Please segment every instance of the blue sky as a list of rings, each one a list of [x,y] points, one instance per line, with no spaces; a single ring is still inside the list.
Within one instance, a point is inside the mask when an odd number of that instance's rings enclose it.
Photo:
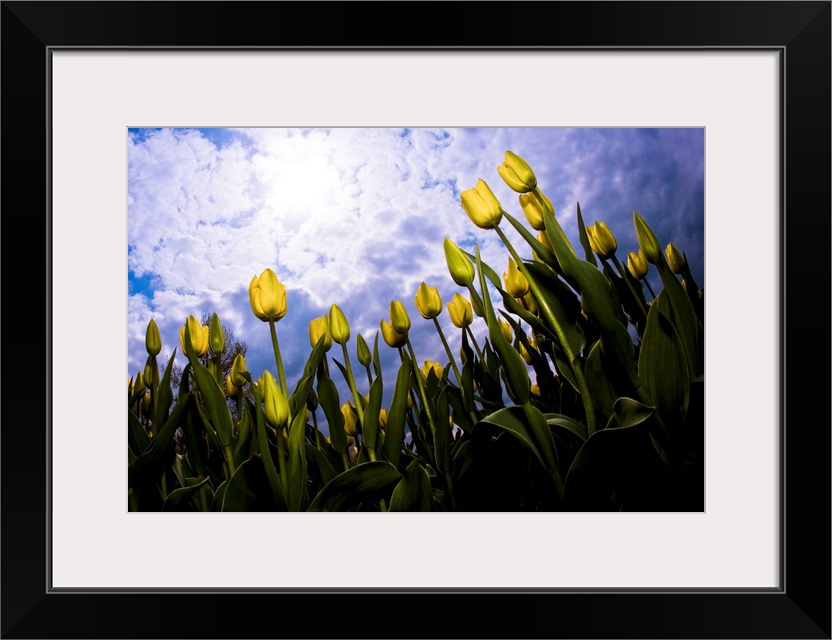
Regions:
[[[163,341],[160,363],[179,345],[178,331],[188,316],[215,312],[248,345],[247,364],[255,378],[266,368],[276,374],[268,327],[251,313],[247,290],[252,277],[271,267],[287,288],[288,313],[277,325],[289,386],[293,387],[309,354],[308,323],[336,303],[344,310],[351,327],[350,352],[358,374],[362,369],[355,358],[355,336],[360,332],[371,346],[382,317],[387,319],[390,300],[402,300],[412,319],[411,338],[417,358],[447,362],[431,321],[423,320],[412,302],[421,281],[438,288],[444,303],[460,290],[447,273],[443,250],[445,236],[468,248],[478,242],[484,260],[500,273],[506,270],[508,254],[494,233],[479,229],[470,222],[460,204],[460,192],[485,179],[506,211],[525,221],[515,193],[501,180],[496,169],[509,149],[524,158],[533,169],[543,192],[552,200],[560,224],[577,247],[576,202],[580,204],[585,223],[606,222],[618,240],[619,260],[638,248],[632,218],[634,209],[649,223],[664,246],[671,241],[686,254],[699,287],[704,288],[704,128],[631,129],[502,128],[412,129],[208,129],[131,129],[128,133],[128,378],[144,367],[144,337],[148,320],[156,319]],[[379,339],[387,393],[392,392],[399,356]],[[438,317],[454,351],[459,346],[459,335],[446,310]],[[522,256],[532,257],[519,235],[507,224],[501,225]],[[330,369],[345,401],[348,396],[336,366]],[[648,278],[657,292],[659,280],[652,270]],[[484,324],[475,321],[474,334],[484,335]],[[361,392],[366,392],[366,376],[357,375]],[[341,361],[340,349],[329,353]]]

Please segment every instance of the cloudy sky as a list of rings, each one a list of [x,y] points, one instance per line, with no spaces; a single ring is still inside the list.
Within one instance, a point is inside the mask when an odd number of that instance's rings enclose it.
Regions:
[[[351,325],[350,351],[362,393],[368,384],[355,357],[355,336],[360,332],[370,346],[392,300],[403,300],[412,320],[411,338],[417,358],[447,361],[431,321],[423,320],[412,302],[421,281],[438,288],[444,303],[460,290],[448,274],[442,247],[445,236],[467,249],[478,242],[484,260],[500,273],[506,270],[508,254],[495,235],[471,224],[460,204],[460,192],[485,179],[506,211],[525,222],[516,194],[501,180],[496,169],[509,149],[529,162],[544,193],[552,200],[561,225],[577,248],[576,202],[580,204],[585,224],[604,220],[618,239],[620,260],[638,248],[631,215],[635,209],[649,223],[664,246],[669,241],[686,253],[699,287],[704,287],[704,129],[619,129],[512,128],[454,129],[136,129],[128,131],[128,378],[143,368],[147,356],[143,342],[148,321],[154,317],[164,342],[159,364],[179,345],[178,331],[188,316],[215,312],[248,347],[247,365],[255,378],[266,368],[276,374],[268,326],[253,315],[248,298],[248,283],[268,266],[287,287],[288,314],[276,325],[288,381],[292,389],[309,354],[308,323],[338,303]],[[387,392],[392,392],[399,356],[379,339]],[[459,334],[445,309],[439,318],[454,351],[459,346]],[[507,222],[501,226],[524,258],[532,254]],[[331,370],[345,401],[347,388],[334,365]],[[648,278],[658,293],[659,280],[653,271]],[[482,336],[485,326],[475,321],[474,333]],[[329,354],[341,360],[339,345]]]

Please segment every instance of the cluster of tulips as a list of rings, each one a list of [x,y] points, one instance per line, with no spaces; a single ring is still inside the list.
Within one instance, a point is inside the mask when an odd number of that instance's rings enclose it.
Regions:
[[[627,255],[626,268],[617,257],[617,239],[603,221],[585,227],[579,205],[577,211],[582,256],[571,246],[529,164],[509,150],[496,172],[515,193],[530,229],[504,209],[484,180],[461,194],[461,206],[475,226],[496,232],[510,255],[502,278],[482,260],[477,245],[469,253],[445,237],[444,252],[450,277],[462,289],[445,306],[436,287],[421,282],[413,302],[422,319],[433,322],[448,361],[418,363],[409,335],[412,320],[402,300],[392,301],[371,345],[359,334],[355,339],[356,359],[366,371],[366,390],[352,367],[350,323],[337,305],[308,324],[311,351],[302,375],[290,388],[281,357],[276,324],[287,314],[286,288],[268,267],[249,283],[249,297],[252,313],[269,326],[277,376],[266,369],[255,381],[240,354],[225,377],[219,362],[226,342],[216,313],[205,327],[191,315],[179,332],[185,363],[178,390],[171,389],[172,356],[161,376],[156,359],[162,347],[157,325],[151,319],[146,331],[147,364],[128,384],[129,510],[208,511],[607,511],[611,510],[698,511],[704,508],[703,298],[683,254],[672,244],[663,245],[637,212],[633,216],[639,247]],[[401,363],[394,381],[383,380],[378,339],[398,353]],[[455,354],[437,318],[446,306],[462,347]],[[528,258],[522,258],[500,227],[507,221],[527,243]],[[342,399],[331,376],[330,358],[346,381],[350,397]],[[663,284],[657,296],[645,278],[652,265]],[[483,321],[488,337],[479,344],[470,326]],[[383,407],[384,390],[392,384],[392,401]],[[319,428],[320,413],[326,418],[328,437]],[[175,434],[184,439],[184,454],[176,447]],[[341,347],[338,358],[328,356],[335,343]],[[494,304],[489,287],[495,290],[503,308]]]

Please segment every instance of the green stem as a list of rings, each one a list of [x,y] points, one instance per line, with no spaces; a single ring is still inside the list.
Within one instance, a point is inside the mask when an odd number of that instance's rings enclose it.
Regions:
[[[281,387],[282,391],[288,404],[288,389],[282,360],[279,347],[274,320],[269,320],[269,324],[274,353]]]
[[[316,446],[318,450],[321,450],[322,446],[321,440],[321,436],[317,422],[316,411],[311,411],[315,432]]]
[[[167,470],[163,470],[161,477],[161,489],[163,500],[167,498],[168,493],[167,492],[167,482],[166,478]]]
[[[365,367],[367,375],[369,387],[371,388],[373,382],[370,367],[369,365],[365,365]]]
[[[440,337],[448,357],[453,369],[460,389],[462,388],[462,384],[461,375],[457,366],[456,363],[440,325],[436,317],[434,317],[433,320],[437,331]]]
[[[432,411],[431,410],[427,398],[424,382],[422,378],[422,371],[414,365],[414,371],[420,396],[422,401],[423,406],[427,415],[430,429],[435,438],[436,427]],[[408,336],[406,344],[412,363],[416,362],[415,354],[413,350],[412,345]]]
[[[499,226],[494,226],[495,230],[511,254],[520,271],[528,281],[530,289],[538,305],[539,310],[553,330],[570,362],[579,389],[586,415],[588,431],[591,436],[596,431],[594,411],[587,382],[577,357],[573,352],[564,332],[536,281]]]
[[[224,447],[224,454],[229,472],[229,479],[232,477],[235,470],[235,466],[233,456],[233,452],[230,445]]]
[[[624,268],[621,264],[617,257],[613,253],[612,259],[623,280],[624,280],[633,297],[638,303],[646,319],[648,312],[641,300],[634,289],[631,281],[627,274],[624,272]]]
[[[279,431],[275,431],[277,438],[278,460],[278,471],[280,480],[283,490],[285,496],[289,496],[288,479],[284,469],[285,465],[284,457],[285,451],[285,444],[283,434]],[[266,450],[262,455],[267,455],[270,453]]]
[[[467,331],[470,340],[473,345],[476,352],[480,361],[483,362],[484,360],[483,353],[480,348],[469,326],[462,330]]]
[[[343,353],[347,375],[347,381],[355,403],[356,410],[358,414],[359,422],[363,428],[364,422],[364,412],[362,403],[354,381],[354,377],[346,344],[346,342],[342,344]]]
[[[645,277],[643,280],[645,284],[650,292],[654,300],[656,297],[656,295],[651,286],[645,275]]]

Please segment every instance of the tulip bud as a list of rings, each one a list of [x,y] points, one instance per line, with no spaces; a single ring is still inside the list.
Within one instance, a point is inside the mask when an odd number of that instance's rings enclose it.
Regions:
[[[482,300],[478,294],[472,289],[469,295],[470,299],[470,303],[472,307],[474,313],[479,317],[485,318],[485,311]]]
[[[520,157],[510,151],[506,151],[504,163],[496,168],[499,174],[510,188],[519,193],[525,193],[530,191],[536,187],[537,183],[535,175],[527,163]]]
[[[243,394],[243,389],[233,384],[232,379],[230,374],[225,377],[225,393],[228,398],[236,398]]]
[[[318,397],[314,390],[315,389],[310,389],[310,392],[306,402],[306,406],[309,411],[314,411],[318,408],[319,404]]]
[[[614,236],[605,223],[596,221],[595,225],[586,227],[588,237],[590,245],[593,251],[603,259],[609,259],[614,255],[617,249],[617,242]]]
[[[276,429],[283,429],[288,425],[289,419],[289,409],[288,404],[275,379],[269,371],[265,371],[262,375],[260,380],[261,384],[261,391],[265,407],[265,415],[267,423],[272,427]]]
[[[629,252],[627,265],[630,273],[636,280],[641,280],[646,276],[648,269],[648,263],[641,248],[639,248],[638,252]]]
[[[673,244],[669,243],[666,248],[666,257],[671,270],[675,274],[681,274],[683,273],[686,262],[685,258]]]
[[[360,432],[360,431],[355,410],[351,402],[347,402],[341,406],[341,411],[344,418],[344,429],[347,436],[356,437]]]
[[[201,357],[208,353],[209,343],[209,327],[200,325],[199,321],[192,315],[188,317],[184,327],[180,328],[180,341],[184,353],[185,350],[185,332],[187,331],[196,356]]]
[[[151,319],[148,324],[146,332],[146,341],[145,341],[147,353],[151,356],[155,356],[160,353],[162,345],[160,334],[154,319]]]
[[[503,276],[507,291],[515,298],[521,298],[529,292],[529,285],[527,280],[524,275],[520,272],[518,266],[510,256],[508,259],[508,271],[504,272]]]
[[[211,351],[215,354],[219,354],[223,352],[225,348],[225,337],[218,315],[213,312],[211,319],[209,329],[209,341]]]
[[[661,249],[659,241],[651,229],[638,213],[634,211],[633,213],[636,232],[640,246],[647,261],[652,264],[658,264],[661,258]]]
[[[427,360],[426,359],[422,368],[422,372],[426,379],[427,379],[429,371],[433,370],[438,380],[441,380],[443,375],[443,368],[438,362]]]
[[[135,379],[135,382],[132,389],[133,394],[137,393],[141,389],[145,389],[145,380],[144,376],[142,372],[138,372]]]
[[[541,397],[541,393],[539,387],[539,385],[535,383],[536,384],[532,384],[530,390],[531,394],[538,396],[536,397]]]
[[[554,215],[554,208],[550,199],[541,193],[542,199],[538,197],[537,191],[519,195],[519,201],[525,215],[530,225],[534,229],[540,231],[545,230],[544,215],[546,209]]]
[[[537,303],[532,293],[528,292],[522,299],[522,302],[525,308],[533,314],[535,315],[539,315],[539,311]]]
[[[447,265],[451,276],[455,283],[460,286],[466,287],[473,282],[475,275],[474,266],[461,249],[448,238],[444,239],[444,249]]]
[[[231,381],[236,387],[241,388],[246,384],[247,380],[242,374],[247,371],[246,363],[243,355],[238,353],[232,363],[231,374]]]
[[[396,332],[402,334],[407,334],[410,328],[411,324],[409,316],[402,302],[400,301],[392,301],[390,305],[390,312],[391,324]]]
[[[442,302],[438,291],[436,287],[428,287],[425,282],[422,282],[415,296],[414,301],[418,311],[426,319],[431,319],[436,317],[441,314],[442,308]]]
[[[501,205],[488,186],[483,180],[479,179],[476,188],[466,190],[461,193],[461,202],[468,216],[476,226],[485,229],[490,229],[499,225],[502,217],[502,210]]]
[[[513,338],[512,335],[512,331],[510,325],[505,321],[499,318],[497,319],[500,329],[501,333],[504,338],[506,342],[511,343]]]
[[[146,392],[141,401],[141,411],[146,417],[150,417],[151,401],[151,396],[149,392]]]
[[[336,305],[332,303],[329,316],[330,332],[333,341],[344,346],[349,341],[350,335],[350,328],[346,318],[342,310]]]
[[[393,328],[392,324],[383,319],[382,319],[380,324],[381,328],[382,336],[386,344],[392,348],[398,348],[406,345],[407,341],[407,333],[403,334],[399,333]]]
[[[473,313],[471,305],[464,297],[457,293],[453,297],[451,302],[447,303],[449,314],[454,325],[459,328],[464,328],[470,325],[473,320]]]
[[[388,419],[388,413],[385,408],[381,408],[379,412],[379,426],[381,429],[385,429],[387,425]]]
[[[541,231],[537,237],[538,241],[539,241],[551,251],[555,252],[554,251],[553,247],[547,233],[545,231]]]
[[[250,305],[255,316],[264,321],[277,321],[284,317],[287,311],[286,292],[285,286],[279,281],[275,273],[267,267],[259,276],[254,276],[249,286]]]
[[[519,352],[526,364],[531,365],[533,360],[531,353],[527,350],[523,342],[518,342],[518,348]],[[531,341],[529,341],[530,345],[531,347]]]
[[[332,336],[330,330],[330,325],[328,316],[326,314],[318,318],[311,320],[309,324],[309,337],[312,348],[316,346],[321,337],[323,337],[323,345],[324,351],[330,351],[332,344]]]
[[[372,360],[372,356],[368,346],[361,334],[358,334],[356,339],[357,347],[357,356],[360,363],[364,366],[369,366]]]

